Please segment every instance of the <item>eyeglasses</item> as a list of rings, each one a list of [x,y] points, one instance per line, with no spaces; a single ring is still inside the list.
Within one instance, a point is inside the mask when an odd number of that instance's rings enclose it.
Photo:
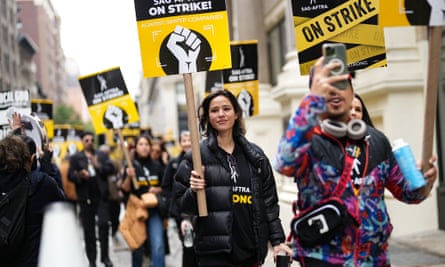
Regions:
[[[237,181],[238,176],[239,178],[239,173],[236,160],[234,156],[232,155],[227,155],[227,159],[229,166],[231,174],[231,179],[236,185]]]

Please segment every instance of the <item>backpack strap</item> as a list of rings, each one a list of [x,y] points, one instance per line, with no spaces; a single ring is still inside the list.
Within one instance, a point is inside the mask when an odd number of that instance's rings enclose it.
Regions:
[[[346,188],[348,181],[350,178],[355,158],[349,153],[348,153],[346,148],[351,145],[351,143],[348,138],[345,145],[344,145],[335,137],[327,133],[323,132],[320,126],[315,126],[314,129],[314,134],[318,135],[322,135],[333,140],[334,141],[342,148],[342,151],[344,155],[344,164],[343,171],[340,177],[340,179],[336,187],[332,193],[332,196],[339,197],[341,196]]]
[[[346,149],[350,144],[349,140],[348,142],[347,140],[346,145],[344,151],[344,158],[345,156],[343,171],[340,177],[340,179],[335,189],[332,194],[332,195],[340,198],[346,188],[348,181],[350,178],[353,166],[354,161],[354,157],[352,157],[352,155],[346,151]]]

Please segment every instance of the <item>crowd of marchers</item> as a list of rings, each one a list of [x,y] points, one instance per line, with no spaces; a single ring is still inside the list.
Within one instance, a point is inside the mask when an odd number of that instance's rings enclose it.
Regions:
[[[191,133],[183,130],[178,137],[179,152],[173,155],[162,140],[145,134],[136,137],[131,145],[122,147],[128,150],[123,160],[114,158],[110,147],[105,144],[98,144],[94,133],[86,131],[80,135],[83,149],[67,156],[63,165],[57,166],[53,163],[52,150],[46,143],[39,147],[32,137],[26,136],[20,113],[14,113],[10,121],[11,133],[0,141],[0,190],[2,197],[0,216],[6,213],[5,197],[22,190],[21,199],[26,201],[16,218],[23,218],[23,228],[16,234],[2,233],[0,256],[3,266],[37,266],[45,207],[54,202],[62,201],[70,203],[78,216],[82,232],[85,259],[89,266],[96,266],[98,260],[106,267],[112,267],[109,241],[119,233],[127,243],[133,267],[147,266],[149,260],[154,267],[166,267],[165,256],[170,252],[167,231],[168,223],[174,223],[183,246],[181,266],[221,266],[260,267],[269,255],[276,261],[284,256],[289,262],[297,261],[304,267],[369,266],[389,266],[388,241],[392,228],[383,195],[386,188],[399,200],[411,204],[418,204],[427,198],[437,177],[436,158],[432,155],[423,174],[425,185],[419,188],[413,188],[393,154],[390,143],[384,134],[374,127],[363,100],[354,92],[350,74],[330,76],[337,63],[324,64],[322,56],[311,69],[309,91],[302,99],[280,141],[274,159],[269,159],[259,145],[247,139],[242,110],[235,95],[224,89],[213,91],[204,98],[198,108],[199,131],[202,137],[199,146],[202,170],[194,168]],[[273,169],[295,180],[298,188],[294,205],[295,218],[292,222],[292,239],[287,239],[282,225],[290,223],[280,221],[280,209]],[[199,216],[198,194],[205,191],[206,216]],[[323,212],[333,206],[340,210],[339,216],[333,217]],[[347,82],[346,88],[340,89],[335,85],[342,80]],[[6,214],[0,221],[8,219]]]

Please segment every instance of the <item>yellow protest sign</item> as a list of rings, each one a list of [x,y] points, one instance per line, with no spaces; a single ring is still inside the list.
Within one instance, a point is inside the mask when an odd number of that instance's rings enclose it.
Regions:
[[[237,98],[242,110],[244,118],[259,114],[259,92],[258,69],[258,57],[257,40],[248,40],[246,41],[235,41],[231,42],[231,54],[232,68],[219,71],[208,72],[206,76],[206,94],[210,93],[214,90],[224,88],[232,92]]]
[[[406,0],[402,1],[398,0],[386,0],[380,2],[379,23],[382,26],[400,26],[421,25],[438,26],[445,25],[445,2],[442,0]]]
[[[228,19],[226,10],[225,1],[217,0],[155,0],[151,1],[141,0],[135,0],[135,7],[144,77],[154,77],[175,74],[191,73],[201,71],[225,69],[231,67],[229,44]]]
[[[52,140],[51,145],[53,149],[53,158],[57,164],[63,161],[66,157],[70,156],[79,151],[82,151],[83,147],[80,136],[83,130],[83,126],[75,126],[67,124],[54,124],[54,135]]]
[[[31,111],[35,113],[37,116],[43,123],[47,133],[49,139],[53,138],[54,134],[54,130],[53,109],[53,101],[48,99],[31,99]]]
[[[300,71],[302,75],[308,74],[310,66],[321,56],[321,47],[323,43],[330,42],[345,43],[347,50],[347,55],[348,67],[349,71],[386,65],[386,57],[383,28],[377,25],[378,10],[379,0],[292,0],[292,5],[294,20],[294,28],[300,67]]]
[[[134,102],[128,92],[120,68],[116,67],[111,69],[84,76],[78,78],[85,98],[87,103],[89,112],[92,118],[93,125],[97,134],[103,134],[109,129],[120,129],[129,123],[134,123],[139,121],[139,116]]]

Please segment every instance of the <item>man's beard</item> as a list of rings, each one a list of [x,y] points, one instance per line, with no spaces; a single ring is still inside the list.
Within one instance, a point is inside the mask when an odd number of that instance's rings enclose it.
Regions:
[[[332,120],[339,121],[343,121],[344,119],[349,117],[349,112],[335,112],[336,110],[333,112],[328,112],[327,116],[326,117],[331,119]]]
[[[344,114],[335,114],[337,115],[333,115],[329,116],[330,119],[336,121],[342,121],[343,117],[344,119]]]

